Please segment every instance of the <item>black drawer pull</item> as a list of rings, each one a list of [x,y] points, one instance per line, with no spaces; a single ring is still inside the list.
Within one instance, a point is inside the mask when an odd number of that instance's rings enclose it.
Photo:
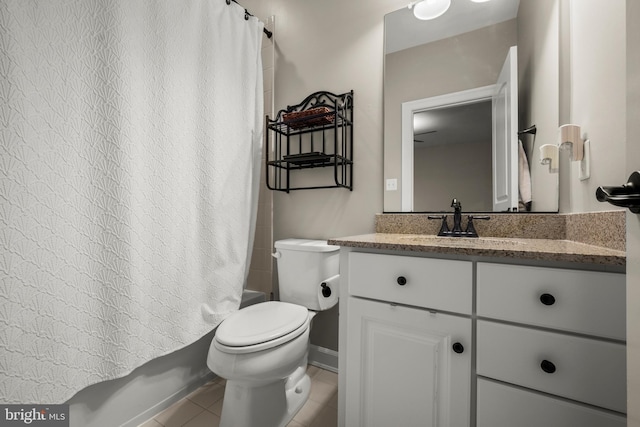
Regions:
[[[556,370],[556,365],[551,362],[547,360],[543,360],[540,365],[542,370],[547,373],[551,374],[555,372]]]
[[[407,279],[403,276],[399,276],[397,279],[397,281],[398,285],[402,286],[406,285],[407,281]]]
[[[553,305],[556,301],[555,297],[553,295],[546,293],[545,293],[540,296],[540,300],[542,304],[549,306]]]
[[[452,348],[454,352],[459,354],[463,353],[464,349],[464,347],[461,343],[457,342],[452,345]]]

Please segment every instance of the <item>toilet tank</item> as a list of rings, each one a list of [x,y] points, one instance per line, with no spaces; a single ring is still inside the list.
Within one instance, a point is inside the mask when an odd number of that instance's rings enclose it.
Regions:
[[[339,247],[327,244],[325,240],[291,239],[285,239],[274,242],[275,250],[274,256],[277,260],[277,266],[280,300],[304,306],[312,310],[326,310],[334,306],[338,301],[339,259]]]

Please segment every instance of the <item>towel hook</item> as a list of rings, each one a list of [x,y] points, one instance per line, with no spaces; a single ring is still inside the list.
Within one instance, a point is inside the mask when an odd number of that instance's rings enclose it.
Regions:
[[[521,130],[517,132],[518,135],[527,134],[536,135],[537,131],[537,129],[536,125],[533,125],[523,130]]]

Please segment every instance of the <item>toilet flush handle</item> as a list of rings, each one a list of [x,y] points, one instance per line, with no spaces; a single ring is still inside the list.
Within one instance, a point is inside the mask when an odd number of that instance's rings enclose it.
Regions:
[[[278,251],[275,252],[271,254],[274,258],[278,259],[283,255]]]

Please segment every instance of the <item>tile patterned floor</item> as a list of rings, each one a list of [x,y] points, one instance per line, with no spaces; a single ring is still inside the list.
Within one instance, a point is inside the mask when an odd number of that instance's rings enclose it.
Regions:
[[[206,384],[151,419],[140,425],[139,427],[219,427],[224,391],[225,380],[217,379]],[[309,399],[287,427],[337,427],[337,401],[338,379],[337,374],[311,365],[308,368],[308,373],[311,379],[311,390]]]

